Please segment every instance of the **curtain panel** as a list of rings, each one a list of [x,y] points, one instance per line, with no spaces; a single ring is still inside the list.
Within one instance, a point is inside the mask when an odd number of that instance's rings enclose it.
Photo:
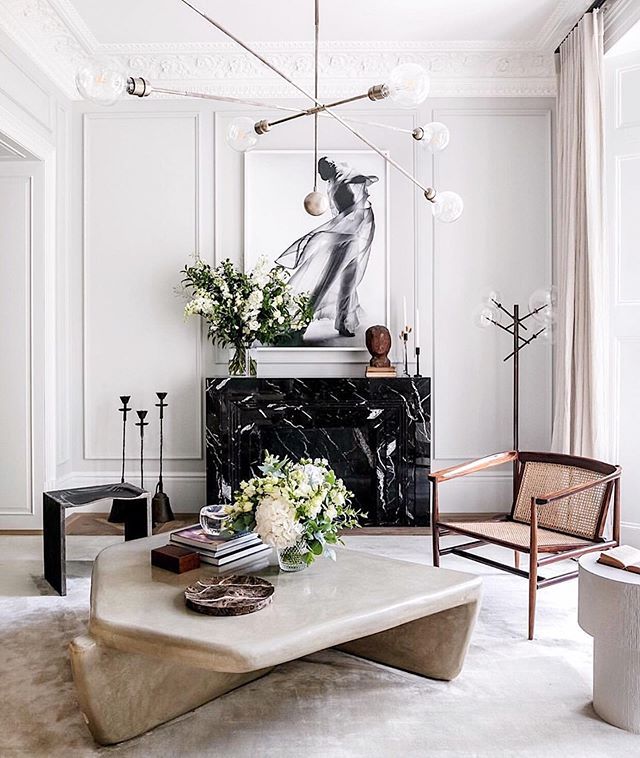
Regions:
[[[606,300],[606,259],[604,233],[603,27],[601,11],[594,11],[585,15],[560,48],[556,145],[557,154],[556,193],[556,266],[558,297],[558,319],[556,330],[554,417],[552,446],[555,451],[606,459],[609,455],[610,437],[607,399]]]

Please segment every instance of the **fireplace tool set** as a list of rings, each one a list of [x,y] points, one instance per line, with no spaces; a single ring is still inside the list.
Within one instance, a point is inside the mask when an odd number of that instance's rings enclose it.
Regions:
[[[152,502],[152,518],[154,525],[174,520],[169,498],[163,489],[163,444],[164,410],[168,405],[165,401],[168,392],[156,392],[159,402],[154,405],[159,409],[159,428],[160,432],[159,447],[159,476]],[[122,395],[120,399],[122,406],[118,410],[122,415],[122,450],[121,483],[125,483],[126,441],[127,417],[133,409],[129,405],[131,396]],[[146,419],[148,410],[137,410],[138,421],[134,424],[139,430],[140,458],[140,487],[144,490],[144,444],[145,428],[150,424]],[[108,522],[117,523],[124,522],[123,504],[116,502],[112,508],[108,518]]]

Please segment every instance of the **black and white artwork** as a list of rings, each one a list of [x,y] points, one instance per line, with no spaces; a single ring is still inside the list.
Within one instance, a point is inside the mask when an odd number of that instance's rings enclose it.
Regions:
[[[371,324],[388,322],[387,163],[373,151],[320,151],[318,163],[318,190],[328,195],[330,207],[325,215],[313,217],[303,209],[303,199],[313,186],[313,153],[309,151],[256,151],[245,155],[245,266],[251,269],[261,255],[291,271],[291,286],[298,292],[310,292],[314,308],[314,320],[303,337],[304,346],[360,349],[364,348],[364,333]]]

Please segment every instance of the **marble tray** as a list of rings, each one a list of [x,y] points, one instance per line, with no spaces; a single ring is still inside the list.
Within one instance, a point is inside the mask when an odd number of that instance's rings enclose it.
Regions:
[[[194,584],[186,588],[184,592],[187,607],[201,614],[217,616],[237,616],[252,613],[266,607],[271,601],[275,588],[270,582],[257,576],[239,575],[231,575],[222,576],[203,576]]]

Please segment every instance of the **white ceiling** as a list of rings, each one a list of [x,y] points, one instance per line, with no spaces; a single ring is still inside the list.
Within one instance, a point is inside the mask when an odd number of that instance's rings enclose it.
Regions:
[[[554,95],[556,82],[552,53],[590,4],[590,0],[321,0],[320,96],[349,96],[383,79],[397,63],[412,61],[423,65],[431,73],[433,97],[480,96],[514,97]],[[127,72],[174,89],[190,89],[237,97],[292,97],[290,87],[180,0],[0,0],[0,26],[70,98],[78,98],[74,82],[76,70],[87,59],[100,55],[115,58]],[[245,42],[252,42],[290,76],[304,85],[313,80],[313,0],[189,0]]]
[[[348,40],[451,41],[487,41],[536,44],[542,37],[549,22],[553,23],[557,13],[576,8],[574,21],[590,1],[565,3],[560,0],[321,0],[321,39],[336,41]],[[99,43],[201,43],[226,41],[223,35],[179,0],[69,0]],[[313,39],[314,0],[193,0],[193,4],[247,41],[300,41]]]

